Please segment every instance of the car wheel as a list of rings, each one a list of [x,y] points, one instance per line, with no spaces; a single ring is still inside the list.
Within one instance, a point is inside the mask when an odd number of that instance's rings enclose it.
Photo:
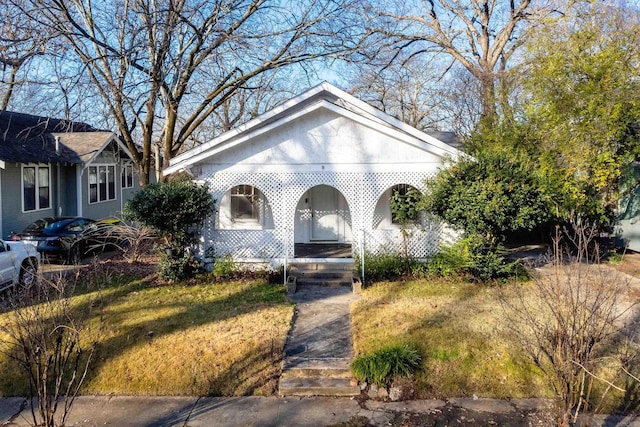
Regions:
[[[35,284],[37,279],[37,266],[34,260],[28,259],[22,262],[20,271],[19,280],[20,285],[25,288],[29,288]]]

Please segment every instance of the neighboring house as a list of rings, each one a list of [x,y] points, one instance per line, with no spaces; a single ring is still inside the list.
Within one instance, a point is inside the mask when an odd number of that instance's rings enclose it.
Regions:
[[[403,123],[327,83],[323,83],[249,122],[171,160],[165,174],[186,171],[198,181],[206,183],[217,202],[217,211],[203,229],[202,250],[208,259],[230,255],[238,262],[268,262],[275,266],[293,258],[329,258],[334,254],[349,258],[361,251],[404,251],[405,243],[411,255],[422,258],[434,253],[446,236],[442,224],[421,217],[409,230],[406,240],[391,211],[390,197],[395,191],[404,194],[411,186],[424,192],[424,180],[436,173],[446,158],[456,159],[462,152],[440,140]]]
[[[98,219],[119,215],[125,203],[139,188],[139,180],[129,151],[114,133],[95,129],[87,124],[0,110],[0,236],[7,239],[11,233],[21,231],[25,226],[39,218],[57,216],[82,216]]]
[[[617,242],[617,246],[623,247],[632,250],[636,252],[640,252],[640,162],[636,161],[632,165],[633,176],[635,185],[622,197],[618,204],[618,210],[617,223],[614,231],[614,235],[622,240]]]

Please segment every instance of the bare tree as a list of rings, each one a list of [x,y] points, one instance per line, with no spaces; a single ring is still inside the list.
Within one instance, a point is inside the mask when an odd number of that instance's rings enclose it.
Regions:
[[[53,26],[61,32],[82,63],[115,121],[121,137],[133,153],[140,171],[141,183],[146,184],[150,169],[153,142],[160,141],[165,166],[190,140],[200,125],[225,105],[226,101],[240,90],[250,87],[255,78],[264,73],[294,64],[352,51],[361,37],[361,31],[349,21],[345,1],[323,0],[307,0],[289,4],[268,0],[170,0],[94,2],[78,0],[31,0],[32,7],[23,11],[35,21]],[[201,84],[196,88],[194,83],[205,81],[208,85]]]
[[[45,54],[51,47],[56,34],[55,30],[50,27],[44,26],[30,19],[21,13],[19,6],[23,5],[24,0],[11,0],[0,2],[0,43],[0,111],[6,110],[17,88],[29,81],[24,71],[32,59]]]
[[[445,83],[442,84],[435,96],[441,98],[443,103],[442,107],[447,113],[446,120],[453,131],[462,139],[467,142],[469,137],[476,130],[476,126],[479,122],[481,117],[482,104],[481,99],[482,88],[478,80],[473,77],[464,67],[454,65],[446,77]]]
[[[300,86],[292,69],[282,69],[263,73],[255,78],[244,87],[239,89],[222,103],[219,108],[198,127],[192,134],[190,143],[183,144],[183,149],[188,149],[195,145],[210,140],[221,133],[231,130],[232,128],[253,118],[302,92],[305,88]],[[216,77],[206,78],[206,69],[199,80],[195,83],[194,87],[206,90],[211,79]]]
[[[552,267],[534,279],[533,290],[524,285],[505,291],[502,300],[509,317],[508,326],[519,339],[534,364],[542,370],[562,404],[559,411],[559,425],[568,427],[575,424],[581,411],[587,411],[594,398],[592,393],[594,382],[598,381],[607,385],[605,390],[614,389],[624,392],[623,388],[614,384],[612,376],[603,375],[599,368],[605,366],[611,371],[612,361],[618,361],[616,369],[632,379],[636,379],[616,352],[619,343],[614,342],[625,332],[625,324],[637,321],[633,317],[634,305],[624,302],[623,294],[628,287],[627,280],[615,270],[599,265],[599,254],[595,242],[597,227],[574,223],[572,229],[564,233],[569,242],[563,250],[559,235],[555,240]]]
[[[462,66],[479,82],[481,89],[481,116],[486,118],[496,116],[496,81],[510,69],[510,61],[526,40],[532,24],[553,9],[546,0],[516,0],[508,2],[495,0],[422,0],[410,1],[385,2],[383,7],[372,6],[369,11],[371,17],[369,22],[373,31],[386,39],[380,46],[393,49],[397,54],[409,57],[445,53]]]
[[[449,64],[442,64],[437,58],[424,56],[420,57],[406,58],[402,61],[391,61],[388,51],[365,63],[355,63],[351,65],[351,70],[348,74],[352,84],[351,92],[363,100],[396,118],[420,130],[437,129],[449,125],[443,123],[447,117],[443,108],[444,98],[439,95],[439,87]]]
[[[99,285],[95,288],[96,293],[78,306],[72,304],[71,299],[81,275],[77,274],[71,278],[61,276],[51,281],[40,276],[32,287],[18,291],[10,300],[9,310],[0,324],[0,331],[3,337],[0,341],[0,350],[16,363],[27,381],[32,399],[31,410],[34,425],[50,427],[63,426],[73,403],[89,371],[100,335],[100,307]],[[93,273],[86,273],[81,277],[89,283],[100,284]]]

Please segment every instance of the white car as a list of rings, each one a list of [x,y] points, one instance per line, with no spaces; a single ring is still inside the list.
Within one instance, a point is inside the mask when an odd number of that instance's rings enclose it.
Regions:
[[[7,242],[0,239],[0,292],[10,288],[18,284],[28,287],[34,284],[37,278],[38,261],[39,257],[35,247],[31,245],[20,242]]]

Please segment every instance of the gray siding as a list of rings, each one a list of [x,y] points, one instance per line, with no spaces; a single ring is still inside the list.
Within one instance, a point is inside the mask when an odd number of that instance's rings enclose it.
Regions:
[[[113,217],[120,218],[122,214],[122,210],[126,201],[132,198],[139,190],[139,177],[134,170],[134,187],[130,189],[122,189],[121,180],[122,168],[122,164],[116,164],[116,177],[115,181],[116,191],[116,200],[94,203],[89,203],[89,178],[88,167],[83,170],[82,177],[82,198],[83,202],[82,209],[82,216],[94,219],[112,218]],[[96,160],[96,163],[101,164],[109,163],[107,159]]]
[[[4,170],[0,170],[2,186],[1,190],[2,204],[2,215],[3,227],[2,225],[3,238],[7,239],[12,232],[20,232],[30,223],[40,218],[55,215],[55,172],[53,169],[51,178],[52,192],[51,208],[47,209],[28,212],[22,212],[22,206],[21,165],[13,163],[7,164]]]
[[[126,202],[134,197],[136,193],[140,191],[140,187],[139,174],[134,166],[133,183],[133,188],[123,189],[122,192],[123,199],[122,202],[123,209],[126,203]]]
[[[89,204],[88,182],[89,178],[88,169],[80,165],[50,165],[51,175],[50,185],[51,189],[51,208],[27,212],[22,212],[22,169],[21,164],[7,163],[5,169],[0,169],[1,179],[0,195],[2,203],[1,213],[2,229],[2,238],[7,239],[11,233],[23,230],[27,225],[40,218],[56,216],[60,214],[64,216],[78,216],[77,170],[82,171],[81,180],[82,215],[89,218],[98,219],[113,217],[120,217],[122,209],[127,200],[131,199],[139,190],[139,178],[136,168],[134,168],[134,187],[129,189],[121,189],[121,178],[122,168],[121,164],[116,164],[116,172],[115,183],[116,187],[115,200]],[[104,152],[93,163],[102,164],[115,164],[116,158],[112,152]],[[58,186],[58,176],[61,180]]]

